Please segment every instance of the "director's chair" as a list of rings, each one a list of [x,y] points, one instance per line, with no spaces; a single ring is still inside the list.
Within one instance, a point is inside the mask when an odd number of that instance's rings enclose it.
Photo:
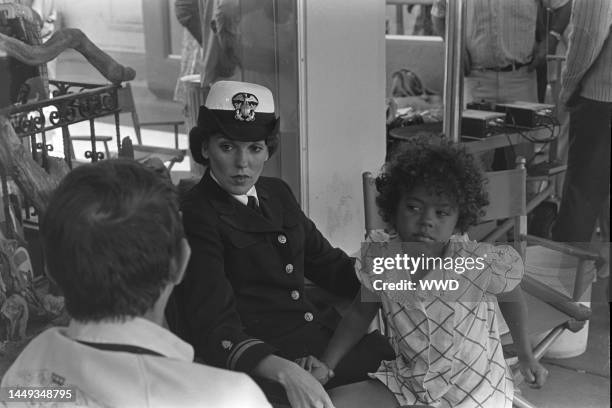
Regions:
[[[483,223],[500,220],[507,220],[513,223],[513,245],[525,262],[525,274],[521,283],[525,296],[529,313],[527,329],[530,336],[548,332],[532,351],[538,361],[565,330],[576,332],[580,330],[591,315],[591,309],[577,302],[591,282],[593,274],[585,273],[585,261],[595,261],[595,265],[602,265],[602,260],[599,255],[566,244],[554,242],[527,234],[526,189],[526,180],[527,174],[524,164],[524,159],[519,159],[517,169],[507,170],[487,173],[487,189],[490,203],[482,220]],[[547,248],[578,259],[572,298],[552,288],[534,277],[530,270],[527,254],[532,255]],[[376,202],[375,177],[369,172],[364,172],[363,183],[366,237],[375,231],[389,229],[380,216]],[[506,238],[505,230],[497,228],[478,240],[493,243],[502,238]],[[513,405],[520,408],[535,408],[519,394],[515,393]],[[517,366],[513,371],[516,387],[523,381]],[[502,335],[502,345],[511,346],[512,340],[509,334]],[[384,318],[379,314],[378,325],[384,333]],[[511,367],[519,361],[515,357],[506,360]]]

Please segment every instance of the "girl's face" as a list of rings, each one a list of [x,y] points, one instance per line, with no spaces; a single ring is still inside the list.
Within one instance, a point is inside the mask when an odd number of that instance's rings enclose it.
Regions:
[[[430,192],[422,186],[418,186],[411,191],[403,193],[398,205],[395,216],[395,226],[403,242],[422,242],[426,243],[439,242],[446,243],[455,231],[458,218],[458,210],[448,197]]]
[[[222,188],[231,194],[238,195],[246,194],[256,182],[263,171],[264,165],[269,156],[268,148],[264,141],[249,142],[237,141],[218,135],[209,137],[208,143],[204,143],[202,147],[202,155],[209,160],[210,169]]]

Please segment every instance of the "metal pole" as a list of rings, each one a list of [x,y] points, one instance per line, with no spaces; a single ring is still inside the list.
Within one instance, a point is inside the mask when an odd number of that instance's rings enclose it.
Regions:
[[[445,109],[444,114],[443,131],[446,136],[455,143],[460,142],[461,130],[461,120],[463,105],[463,55],[465,31],[464,27],[466,19],[466,15],[465,0],[447,0],[446,11],[445,38],[445,61],[444,84],[444,105]]]

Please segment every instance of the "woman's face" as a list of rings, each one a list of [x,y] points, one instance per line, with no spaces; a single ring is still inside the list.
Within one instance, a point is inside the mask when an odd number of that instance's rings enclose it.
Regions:
[[[269,156],[268,148],[264,141],[249,142],[237,141],[227,138],[221,135],[216,135],[209,138],[208,143],[204,143],[202,147],[202,155],[209,160],[210,169],[222,188],[231,194],[238,195],[246,194],[258,179]]]
[[[426,188],[419,186],[408,192],[403,193],[397,208],[395,216],[395,226],[403,242],[422,242],[426,243],[439,242],[443,243],[447,242],[455,230],[458,218],[458,212],[456,207],[446,196],[433,193]]]

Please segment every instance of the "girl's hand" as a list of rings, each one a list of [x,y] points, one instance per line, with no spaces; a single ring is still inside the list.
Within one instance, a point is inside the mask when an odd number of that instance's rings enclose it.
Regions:
[[[548,374],[548,370],[544,367],[534,358],[526,359],[521,360],[519,357],[519,367],[520,371],[523,376],[526,383],[532,388],[541,388],[546,381]]]

